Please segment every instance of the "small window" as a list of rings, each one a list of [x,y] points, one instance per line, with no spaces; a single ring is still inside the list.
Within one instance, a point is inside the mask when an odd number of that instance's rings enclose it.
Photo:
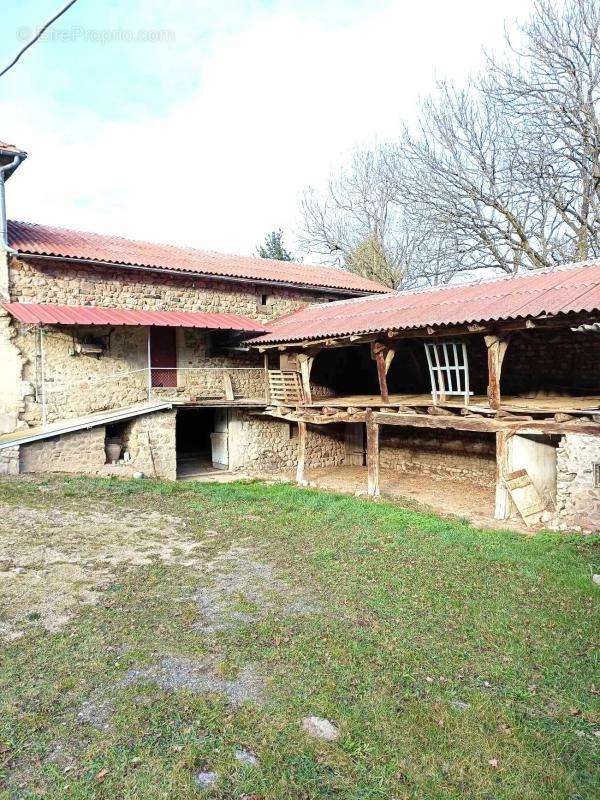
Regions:
[[[267,294],[263,294],[258,297],[258,305],[261,307],[266,307],[268,303],[268,296]]]
[[[290,422],[289,425],[289,437],[290,439],[294,439],[298,438],[298,435],[299,431],[297,423]]]
[[[593,465],[594,483],[594,487],[596,488],[600,488],[600,463],[594,463]]]

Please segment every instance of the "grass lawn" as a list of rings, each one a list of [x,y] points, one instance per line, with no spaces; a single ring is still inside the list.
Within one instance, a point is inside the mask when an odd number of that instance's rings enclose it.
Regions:
[[[0,798],[162,798],[343,799],[378,800],[406,798],[573,799],[598,797],[597,749],[600,742],[597,596],[590,573],[600,572],[599,539],[546,533],[529,538],[516,534],[475,530],[465,523],[400,507],[284,485],[133,482],[58,479],[0,481],[0,585],[4,642],[0,642]],[[307,714],[327,718],[340,730],[339,740],[329,743],[309,736],[299,725]],[[216,783],[202,789],[197,780],[199,773],[215,773]]]

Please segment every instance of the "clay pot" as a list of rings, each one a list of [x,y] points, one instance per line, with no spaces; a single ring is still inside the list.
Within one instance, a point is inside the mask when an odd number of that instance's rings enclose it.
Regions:
[[[118,461],[120,459],[122,447],[122,442],[120,438],[111,438],[105,440],[105,451],[108,464]]]

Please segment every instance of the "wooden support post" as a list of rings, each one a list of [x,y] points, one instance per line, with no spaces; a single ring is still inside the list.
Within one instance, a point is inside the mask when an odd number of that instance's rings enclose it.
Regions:
[[[510,453],[510,439],[512,434],[504,431],[496,432],[496,484],[495,499],[494,518],[501,520],[509,518],[510,514],[511,502],[510,496],[505,483],[505,477],[510,471],[509,463]]]
[[[265,392],[265,400],[267,404],[271,402],[269,382],[269,356],[267,350],[264,353],[264,370]]]
[[[367,441],[366,456],[368,479],[368,496],[376,498],[380,496],[379,475],[379,424],[375,422],[371,411],[368,411],[366,421],[366,437]]]
[[[377,369],[380,392],[383,403],[389,403],[389,394],[387,382],[387,374],[392,361],[395,354],[395,350],[385,343],[377,342],[371,342],[371,354],[376,363]]]
[[[308,485],[305,476],[306,446],[307,442],[307,424],[303,421],[298,421],[298,455],[296,477],[296,481],[299,485],[304,486]]]
[[[234,393],[231,375],[226,372],[223,375],[223,383],[225,395],[225,399],[229,401],[234,401]]]
[[[486,343],[488,358],[488,385],[487,394],[490,407],[496,410],[500,408],[501,396],[500,383],[502,367],[503,362],[509,342],[509,337],[502,338],[496,335],[486,335],[484,338]]]
[[[310,355],[305,353],[298,354],[298,361],[300,368],[301,379],[304,398],[304,403],[312,403],[312,396],[310,384],[310,376],[314,360],[314,355]]]

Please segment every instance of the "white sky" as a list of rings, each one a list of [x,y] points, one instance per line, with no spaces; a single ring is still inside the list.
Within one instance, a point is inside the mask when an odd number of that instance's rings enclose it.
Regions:
[[[414,120],[418,97],[429,90],[436,75],[463,81],[481,64],[481,48],[501,48],[504,24],[529,11],[530,0],[470,0],[402,2],[323,2],[313,14],[309,3],[274,0],[243,4],[243,13],[235,14],[235,0],[222,6],[223,14],[204,0],[173,0],[168,5],[150,0],[124,1],[111,7],[110,27],[168,27],[176,44],[80,44],[42,42],[0,83],[1,139],[16,143],[31,155],[7,185],[9,217],[231,252],[252,253],[267,232],[281,225],[292,248],[299,228],[298,199],[306,184],[322,185],[353,147],[393,136],[403,119]],[[41,22],[59,5],[58,0],[29,0],[10,12],[11,24]],[[87,0],[83,21],[105,19],[99,0]],[[19,47],[17,37],[7,36],[0,47],[2,63]]]

